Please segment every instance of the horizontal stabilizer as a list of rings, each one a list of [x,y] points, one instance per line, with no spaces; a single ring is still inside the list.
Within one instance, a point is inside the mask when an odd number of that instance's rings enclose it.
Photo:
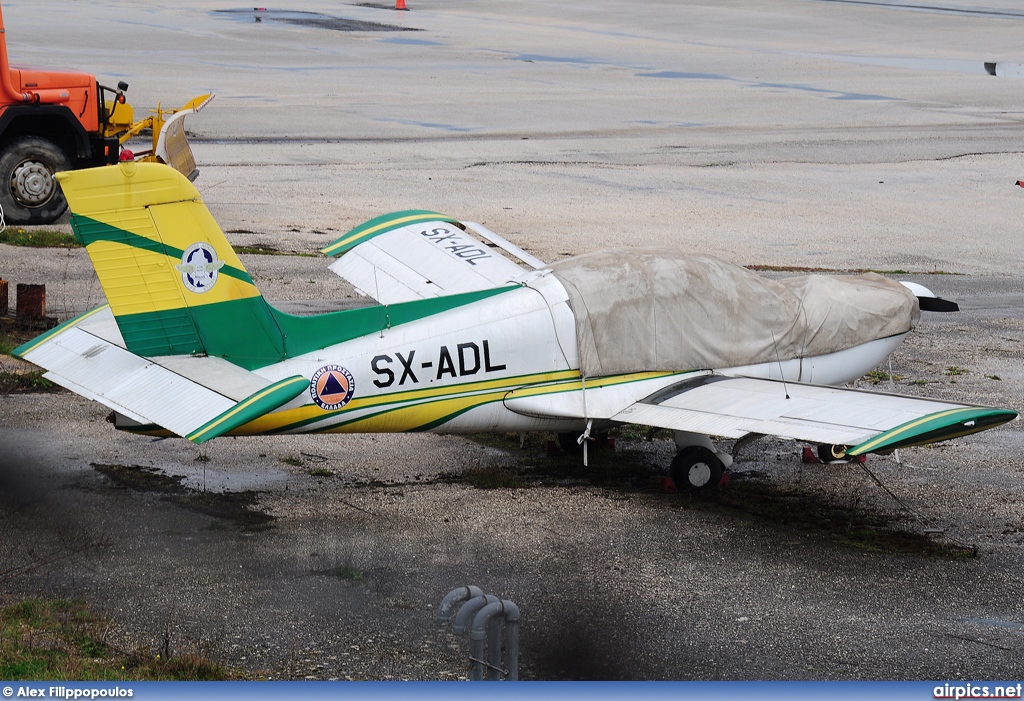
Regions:
[[[288,402],[309,387],[309,380],[296,375],[274,383],[219,358],[186,356],[161,356],[158,361],[128,351],[107,305],[72,319],[15,350],[14,354],[46,369],[45,377],[59,385],[102,404],[142,426],[157,426],[200,443],[225,433]]]
[[[484,290],[502,286],[527,271],[503,255],[498,250],[504,250],[521,259],[526,256],[532,265],[538,261],[495,234],[484,236],[485,242],[467,233],[463,224],[438,213],[414,210],[379,217],[356,228],[322,250],[327,255],[342,256],[330,266],[331,270],[354,285],[358,291],[384,304],[389,304]]]

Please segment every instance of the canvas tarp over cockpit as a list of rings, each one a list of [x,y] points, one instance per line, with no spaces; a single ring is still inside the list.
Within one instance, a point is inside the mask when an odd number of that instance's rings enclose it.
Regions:
[[[581,372],[587,378],[642,371],[680,371],[725,368],[832,353],[864,342],[911,331],[919,315],[918,301],[906,287],[874,273],[846,276],[803,275],[776,281],[767,279],[749,270],[708,255],[688,255],[672,249],[621,249],[585,255],[549,266],[566,289],[575,315]]]

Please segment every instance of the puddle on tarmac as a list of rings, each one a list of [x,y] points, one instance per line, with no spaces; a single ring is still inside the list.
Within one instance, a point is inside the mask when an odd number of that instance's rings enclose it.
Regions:
[[[1024,12],[1018,11],[995,9],[930,5],[923,4],[919,2],[902,2],[894,0],[816,0],[820,2],[869,6],[882,9],[890,9],[930,13],[961,15],[975,17],[987,17],[1005,19],[1024,19]]]
[[[823,88],[817,88],[801,84],[773,83],[753,83],[751,87],[772,89],[793,90],[827,95],[829,99],[844,100],[853,100],[876,101],[896,100],[897,98],[881,95],[871,94],[851,93]]]
[[[436,123],[416,120],[402,119],[380,119],[376,121],[394,123],[412,126],[417,126],[430,129],[436,129],[453,133],[466,133],[478,131],[474,128],[442,123]]]
[[[551,63],[564,63],[586,65],[605,65],[606,62],[596,59],[581,57],[561,57],[533,54],[520,54],[514,57],[514,60],[526,62],[535,62],[540,63],[544,62]]]
[[[399,37],[394,37],[380,40],[380,43],[419,46],[443,46],[445,45],[441,42],[419,39]]]
[[[722,75],[707,73],[699,73],[672,71],[657,71],[659,72],[637,74],[638,77],[645,77],[671,79],[690,80],[708,80],[731,81],[736,81],[737,79]]]
[[[252,8],[254,9],[233,9],[213,11],[214,16],[224,17],[248,23],[279,22],[335,31],[354,32],[376,31],[380,32],[403,31],[423,31],[419,29],[394,25],[335,17],[316,12],[294,11]]]
[[[163,499],[188,510],[230,522],[243,530],[254,530],[270,526],[275,517],[258,510],[258,492],[252,489],[253,484],[240,491],[243,480],[237,480],[238,484],[232,485],[234,491],[229,491],[225,488],[218,491],[201,490],[188,484],[197,481],[184,475],[169,475],[159,468],[148,466],[92,463],[93,468],[105,476],[118,488],[141,492],[153,492],[161,494]],[[218,486],[227,486],[227,480],[223,480],[224,484]]]
[[[824,88],[818,88],[801,84],[775,83],[748,83],[747,87],[775,90],[793,90],[821,94],[831,99],[840,100],[882,101],[898,99],[889,96],[870,94],[852,93]],[[651,73],[638,73],[637,77],[685,80],[702,80],[740,82],[738,79],[719,74],[670,71],[659,71]]]
[[[1024,78],[1024,64],[999,62],[981,62],[974,60],[873,56],[865,56],[786,52],[789,55],[802,58],[821,59],[863,65],[869,65],[896,68],[976,75],[985,75],[1016,78]]]
[[[960,73],[980,75],[985,74],[985,64],[975,61],[934,58],[923,58],[880,56],[864,56],[810,53],[801,52],[785,52],[790,56],[863,65],[954,73]]]

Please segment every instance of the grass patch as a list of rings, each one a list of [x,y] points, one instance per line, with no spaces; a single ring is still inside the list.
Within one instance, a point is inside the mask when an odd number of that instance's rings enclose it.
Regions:
[[[297,457],[291,456],[280,457],[279,460],[281,463],[289,465],[298,467],[304,465],[301,459]]]
[[[18,227],[9,227],[0,233],[0,243],[17,246],[30,247],[59,248],[78,248],[82,247],[73,236],[58,230],[41,229],[35,230],[28,230]]]
[[[306,257],[319,257],[319,254],[297,251],[283,251],[272,246],[263,244],[254,244],[250,245],[245,245],[231,246],[236,254],[274,255]]]
[[[896,382],[904,380],[906,376],[896,375],[891,375],[887,372],[878,370],[872,370],[865,375],[864,379],[874,385],[877,385],[883,382],[893,381]]]
[[[357,582],[363,581],[364,577],[364,573],[357,568],[349,564],[345,564],[318,571],[318,574],[337,577],[343,580]]]
[[[28,372],[0,372],[0,394],[15,394],[49,392],[61,391],[60,387],[42,376],[44,372],[40,370]]]
[[[945,376],[957,376],[966,375],[970,373],[970,369],[953,366],[949,366],[945,371]]]
[[[241,678],[220,664],[195,655],[167,656],[145,650],[125,651],[117,649],[107,639],[114,622],[90,610],[84,602],[76,600],[31,598],[0,608],[0,678],[7,680],[65,680],[88,681],[173,680],[224,680]]]
[[[309,469],[308,474],[314,477],[332,477],[335,475],[334,471],[327,468],[320,467],[320,468]]]

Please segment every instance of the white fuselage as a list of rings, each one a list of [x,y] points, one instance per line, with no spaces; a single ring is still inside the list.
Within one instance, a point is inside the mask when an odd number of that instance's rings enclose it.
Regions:
[[[832,385],[849,383],[879,364],[899,345],[904,335],[875,340],[823,356],[791,359],[733,368],[699,369],[580,380],[574,317],[562,284],[544,270],[524,275],[518,288],[443,313],[376,332],[258,370],[259,374],[272,381],[298,374],[310,377],[327,366],[343,368],[352,379],[351,399],[339,410],[324,410],[312,392],[301,395],[271,415],[280,417],[274,432],[427,430],[450,432],[551,430],[563,431],[580,429],[587,419],[607,420],[622,408],[690,375],[716,373]]]

